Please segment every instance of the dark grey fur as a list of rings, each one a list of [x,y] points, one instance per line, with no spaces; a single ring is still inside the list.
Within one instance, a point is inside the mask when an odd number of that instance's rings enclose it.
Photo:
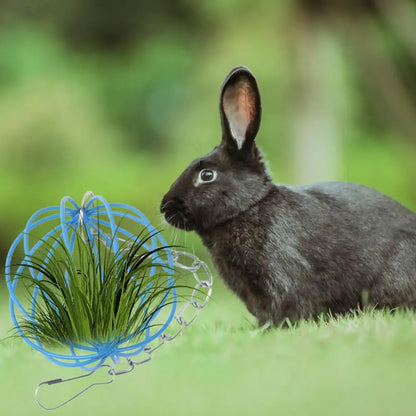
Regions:
[[[247,68],[239,67],[231,71],[221,89],[220,110],[223,132],[222,143],[209,154],[191,163],[173,185],[162,200],[161,211],[169,223],[182,229],[196,231],[211,254],[215,265],[228,286],[240,297],[261,325],[267,322],[279,325],[286,317],[293,321],[316,316],[322,312],[344,313],[362,305],[363,293],[368,293],[368,302],[378,308],[416,307],[416,215],[396,201],[370,188],[352,183],[332,182],[303,186],[285,186],[273,184],[254,141],[259,127],[261,114],[260,97],[255,79]],[[201,169],[212,169],[218,173],[216,180],[210,183],[194,184]],[[238,143],[232,132],[241,126],[241,117],[249,117],[249,123],[242,123],[245,133],[243,142]]]

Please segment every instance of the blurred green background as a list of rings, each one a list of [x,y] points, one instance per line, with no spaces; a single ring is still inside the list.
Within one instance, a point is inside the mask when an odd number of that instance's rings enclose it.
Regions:
[[[70,0],[63,2],[48,0],[2,0],[0,12],[0,258],[3,264],[9,246],[32,213],[43,207],[57,204],[65,194],[79,201],[87,189],[102,195],[109,201],[130,203],[141,209],[156,227],[164,228],[169,240],[186,245],[207,260],[207,255],[196,237],[169,229],[159,216],[159,202],[169,186],[191,160],[211,150],[220,140],[218,105],[219,88],[227,72],[236,65],[246,65],[256,74],[262,95],[263,119],[257,142],[264,152],[276,182],[293,184],[329,180],[348,180],[372,186],[397,199],[410,208],[416,210],[416,6],[412,0],[277,0],[262,1],[234,0],[166,0],[148,1]],[[216,279],[217,296],[239,317],[244,311]],[[0,299],[6,316],[6,287],[0,283]],[[1,335],[9,329],[7,319],[2,319]]]
[[[172,182],[189,162],[212,149],[220,140],[218,98],[221,81],[233,66],[245,64],[257,75],[263,99],[263,122],[257,141],[265,154],[276,181],[286,183],[304,183],[323,180],[351,180],[374,187],[398,199],[411,208],[416,209],[415,164],[416,145],[416,9],[413,2],[402,0],[394,2],[375,0],[222,1],[140,1],[74,0],[63,2],[48,0],[3,0],[0,15],[0,250],[2,260],[12,240],[35,210],[58,203],[65,194],[80,200],[85,191],[90,189],[112,201],[131,203],[144,211],[156,226],[162,224],[158,209],[161,198]]]

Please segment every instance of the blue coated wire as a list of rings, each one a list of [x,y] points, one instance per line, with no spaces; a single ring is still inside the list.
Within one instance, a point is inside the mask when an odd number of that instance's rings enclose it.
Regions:
[[[98,368],[110,357],[115,363],[122,357],[130,357],[138,354],[144,350],[146,345],[163,334],[175,316],[177,304],[177,294],[174,285],[172,256],[162,236],[150,223],[143,213],[136,208],[126,204],[118,203],[109,203],[101,196],[92,196],[84,206],[79,206],[72,198],[65,196],[59,206],[46,207],[33,214],[29,219],[23,232],[19,234],[12,244],[7,255],[5,269],[7,286],[10,294],[10,309],[12,321],[17,331],[30,346],[43,354],[52,362],[67,367],[79,367],[86,371],[92,371]],[[163,261],[155,251],[152,255],[154,264],[162,266],[168,277],[168,289],[161,302],[161,306],[170,300],[170,312],[165,322],[152,325],[152,331],[149,329],[161,310],[156,311],[148,321],[147,328],[143,328],[145,336],[140,342],[130,343],[133,334],[115,341],[84,345],[73,343],[68,346],[69,354],[58,353],[48,350],[48,346],[42,345],[36,336],[32,339],[27,338],[19,325],[20,316],[35,323],[35,314],[38,297],[38,287],[34,288],[29,310],[24,307],[20,301],[18,288],[19,278],[25,267],[30,264],[30,258],[52,237],[57,240],[48,245],[44,261],[45,265],[51,260],[54,251],[59,244],[64,244],[71,255],[74,250],[76,232],[81,231],[86,233],[88,240],[92,243],[94,252],[98,255],[93,232],[97,232],[114,253],[119,253],[120,239],[137,239],[137,236],[119,225],[114,218],[127,219],[146,228],[151,236],[149,243],[142,246],[147,250],[154,250],[160,247],[166,247],[167,263]],[[39,239],[30,245],[33,233],[39,227],[44,224],[50,225],[50,229]],[[16,267],[13,262],[17,248],[23,248],[23,260]],[[29,267],[33,277],[39,280],[43,277],[41,272],[36,273],[33,269]],[[103,228],[109,231],[110,236],[103,233]],[[154,273],[154,265],[150,273]]]

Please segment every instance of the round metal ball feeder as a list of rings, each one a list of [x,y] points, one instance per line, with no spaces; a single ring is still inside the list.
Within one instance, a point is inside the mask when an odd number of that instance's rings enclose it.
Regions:
[[[161,235],[138,209],[122,203],[108,203],[103,197],[87,192],[79,206],[71,197],[64,197],[59,205],[41,209],[30,217],[23,232],[15,239],[7,255],[5,268],[7,285],[10,295],[10,313],[15,328],[24,341],[55,364],[67,367],[78,367],[88,372],[78,377],[45,381],[36,386],[36,399],[44,409],[54,409],[62,406],[94,385],[111,383],[117,375],[132,371],[134,367],[150,360],[153,352],[167,341],[173,340],[184,328],[194,321],[200,310],[207,304],[212,288],[212,277],[206,264],[190,253],[172,250]],[[38,398],[39,387],[90,376],[100,367],[105,367],[109,376],[107,381],[91,384],[69,399],[54,407],[45,407]],[[179,271],[191,274],[195,279],[191,287],[189,299],[179,304],[176,275]],[[75,334],[65,334],[65,329],[51,333],[55,327],[50,321],[74,322]],[[77,330],[77,319],[83,315],[90,323],[84,332]],[[116,370],[121,359],[127,361],[127,369]],[[116,319],[124,319],[123,331],[116,326]],[[111,328],[106,328],[106,312],[109,316],[108,322],[115,322]],[[115,278],[111,275],[115,269],[119,275]],[[72,310],[78,311],[81,315],[71,315]]]

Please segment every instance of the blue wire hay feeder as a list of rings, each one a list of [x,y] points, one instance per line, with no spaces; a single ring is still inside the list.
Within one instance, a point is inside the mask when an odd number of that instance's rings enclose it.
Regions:
[[[140,211],[129,205],[118,203],[108,203],[102,196],[94,196],[92,192],[86,192],[80,206],[70,197],[63,197],[60,206],[43,208],[32,215],[23,231],[11,245],[6,261],[5,271],[7,284],[10,295],[10,310],[13,323],[18,333],[31,347],[45,355],[51,361],[64,367],[78,367],[88,372],[80,376],[67,379],[55,379],[39,383],[36,389],[35,397],[40,406],[48,410],[59,408],[95,385],[108,384],[114,381],[116,375],[128,373],[138,365],[150,360],[153,352],[166,342],[172,340],[181,333],[183,329],[194,321],[200,310],[206,306],[212,290],[212,277],[206,264],[190,253],[170,250],[163,238]],[[152,277],[158,269],[164,269],[165,289],[157,308],[151,312],[144,308],[144,326],[139,328],[140,340],[130,334],[124,334],[110,340],[60,341],[66,350],[54,351],[49,344],[45,344],[36,332],[36,314],[41,302],[49,303],[48,307],[56,307],[52,299],[44,296],[41,287],[45,279],[44,266],[55,260],[54,253],[62,247],[72,257],[76,258],[78,239],[91,244],[93,256],[99,258],[100,244],[112,251],[116,257],[137,240],[138,236],[126,229],[125,224],[139,226],[148,231],[148,237],[142,241],[142,246],[151,260],[150,277],[141,298],[145,302],[152,285]],[[46,407],[39,400],[38,393],[41,386],[60,383],[90,376],[99,368],[108,368],[107,374],[112,378],[105,382],[93,383],[56,407]],[[180,269],[191,273],[196,282],[189,299],[179,308],[174,276],[174,271]],[[23,293],[19,288],[24,273],[30,274],[34,281],[39,283],[31,286],[31,299],[27,300],[27,284]],[[28,337],[21,325],[22,317],[26,322],[33,323],[32,336]],[[127,370],[116,370],[115,366],[120,363],[120,359],[126,359],[128,366]],[[42,262],[41,266],[32,264],[32,258],[41,256]],[[141,354],[142,358],[136,362],[131,358]],[[192,307],[191,315],[185,313],[188,307]],[[197,273],[204,274],[204,279],[199,278]],[[40,238],[34,237],[34,233],[42,235]],[[202,293],[204,300],[199,300]]]

